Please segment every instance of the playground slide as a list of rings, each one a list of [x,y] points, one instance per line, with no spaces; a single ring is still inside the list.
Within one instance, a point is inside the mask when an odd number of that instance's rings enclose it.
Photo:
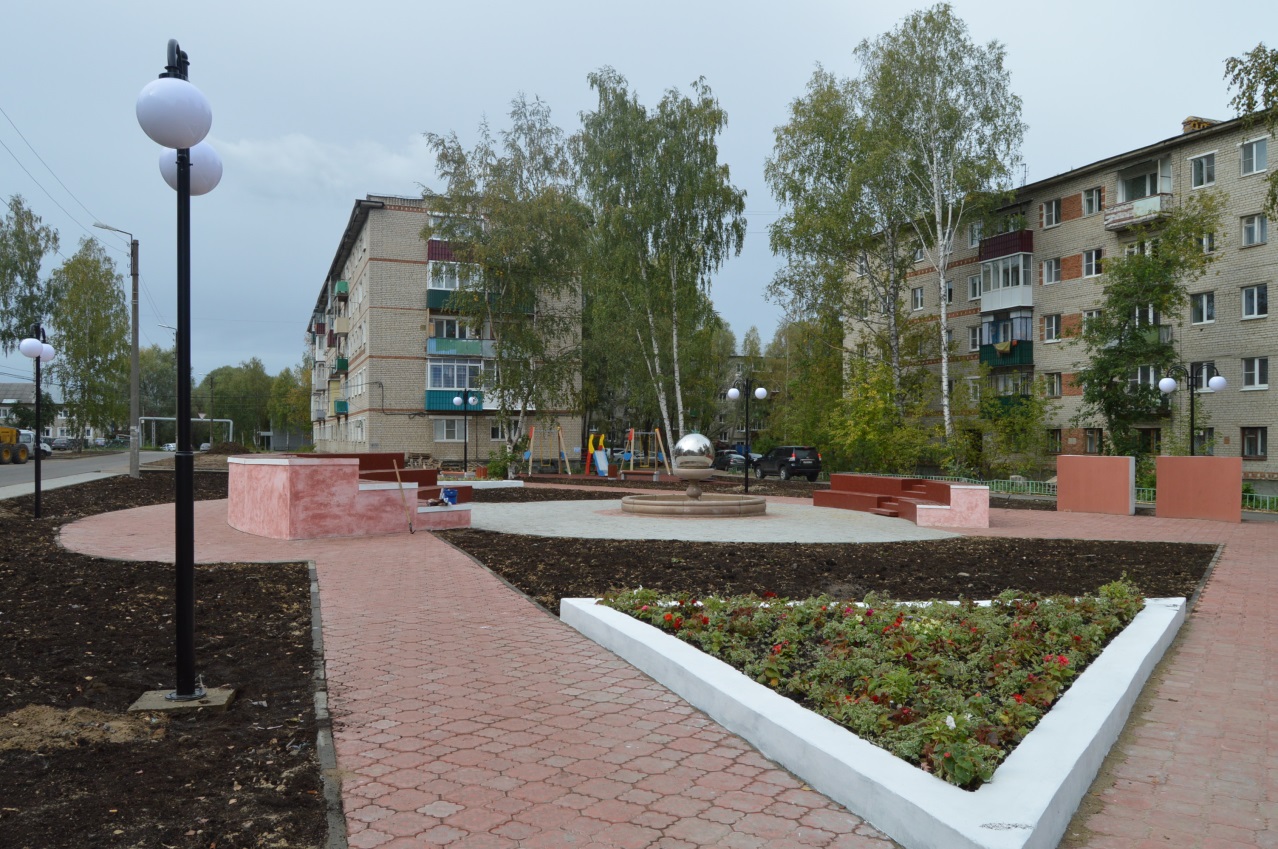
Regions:
[[[598,476],[604,477],[608,477],[608,453],[604,450],[598,450],[594,452],[594,460]]]

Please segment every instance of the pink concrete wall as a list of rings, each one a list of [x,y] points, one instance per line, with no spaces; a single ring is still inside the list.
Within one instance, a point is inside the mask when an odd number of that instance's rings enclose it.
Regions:
[[[919,504],[914,519],[916,524],[921,527],[989,528],[989,490],[988,486],[962,485],[949,485],[949,504],[934,506],[926,504]]]
[[[1238,523],[1242,521],[1241,508],[1242,461],[1240,457],[1189,456],[1158,456],[1156,460],[1157,481],[1156,516],[1167,518],[1196,518]]]
[[[1135,511],[1135,462],[1133,456],[1061,455],[1057,457],[1057,512],[1084,512],[1123,515],[1133,515]]]

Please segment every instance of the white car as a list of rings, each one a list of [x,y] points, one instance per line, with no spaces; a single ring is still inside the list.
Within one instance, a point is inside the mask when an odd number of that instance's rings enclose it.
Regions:
[[[176,452],[177,448],[177,443],[167,443],[162,446],[162,450],[169,452]]]

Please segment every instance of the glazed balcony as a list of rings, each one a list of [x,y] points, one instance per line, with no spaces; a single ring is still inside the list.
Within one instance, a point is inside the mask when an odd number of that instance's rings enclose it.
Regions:
[[[349,362],[347,357],[336,357],[330,373],[335,375],[340,374],[345,374],[348,372]]]
[[[444,338],[428,338],[427,343],[427,355],[451,355],[490,358],[495,357],[495,342],[491,340]]]
[[[349,296],[349,281],[341,280],[336,282],[334,286],[333,295],[336,300],[343,301],[347,300]]]
[[[348,401],[344,399],[336,399],[332,401],[332,414],[338,416],[348,415],[349,409]]]
[[[345,337],[349,334],[350,320],[348,316],[335,316],[332,321],[334,334],[339,337]]]

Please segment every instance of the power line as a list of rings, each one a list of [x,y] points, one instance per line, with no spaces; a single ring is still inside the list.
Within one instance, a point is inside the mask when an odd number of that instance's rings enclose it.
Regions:
[[[58,182],[67,193],[94,220],[99,220],[93,214],[64,183],[47,163],[43,159],[27,139],[9,115],[0,106],[0,115],[3,115],[31,151],[41,163]]]

